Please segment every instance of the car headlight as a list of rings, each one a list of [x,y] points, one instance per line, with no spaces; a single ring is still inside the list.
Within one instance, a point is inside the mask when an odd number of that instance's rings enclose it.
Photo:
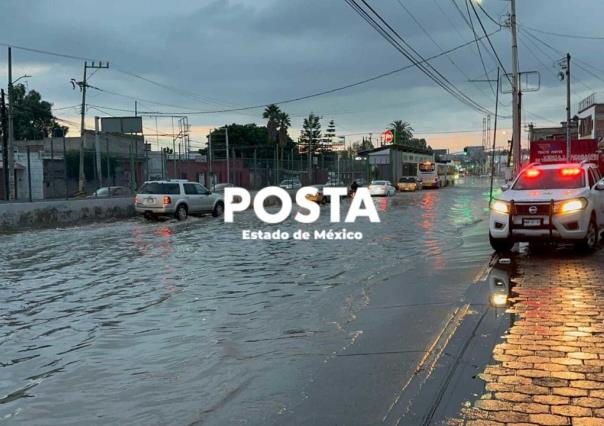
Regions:
[[[491,209],[499,213],[505,214],[509,214],[510,212],[510,203],[505,201],[497,200],[495,200],[491,206]]]
[[[573,199],[557,202],[554,205],[554,213],[565,214],[571,213],[582,210],[586,208],[588,203],[585,198],[576,198],[578,199]]]

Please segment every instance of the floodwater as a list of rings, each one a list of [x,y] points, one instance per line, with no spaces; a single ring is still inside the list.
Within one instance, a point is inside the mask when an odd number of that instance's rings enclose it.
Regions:
[[[114,223],[0,235],[0,424],[188,424],[212,420],[217,412],[226,420],[233,405],[248,399],[246,423],[258,424],[260,418],[287,409],[278,396],[302,376],[309,355],[326,359],[349,337],[342,331],[367,304],[371,289],[395,269],[398,273],[417,264],[420,259],[431,259],[430,268],[444,272],[474,260],[469,252],[456,250],[463,244],[463,230],[485,222],[488,197],[487,181],[469,180],[454,187],[403,194],[375,200],[382,222],[374,225],[363,217],[355,224],[329,224],[329,206],[323,207],[319,222],[306,226],[293,221],[271,226],[260,223],[251,211],[236,215],[234,225],[210,217],[194,218],[182,223],[171,220],[149,223],[140,218]],[[242,241],[242,230],[339,230],[362,231],[362,241]],[[257,386],[258,379],[275,370],[288,372],[270,385]]]

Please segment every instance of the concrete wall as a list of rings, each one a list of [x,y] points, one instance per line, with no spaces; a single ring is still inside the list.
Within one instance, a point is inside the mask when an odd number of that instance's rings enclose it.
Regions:
[[[31,182],[32,200],[40,200],[44,199],[43,183],[44,179],[43,161],[40,152],[31,152],[29,165],[31,166]],[[16,183],[17,197],[18,200],[29,200],[29,182],[27,154],[24,152],[15,153],[15,161],[23,165],[25,169],[17,171],[17,179]]]
[[[68,200],[60,201],[44,201],[28,203],[0,203],[0,233],[16,231],[31,228],[37,228],[52,227],[77,224],[110,219],[123,218],[134,216],[133,200],[130,196],[126,198],[96,199]]]

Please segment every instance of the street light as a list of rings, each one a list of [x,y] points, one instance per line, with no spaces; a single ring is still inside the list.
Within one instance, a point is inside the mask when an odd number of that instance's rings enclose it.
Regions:
[[[12,82],[13,85],[18,81],[25,78],[30,78],[33,76],[25,74],[24,75],[18,78]]]

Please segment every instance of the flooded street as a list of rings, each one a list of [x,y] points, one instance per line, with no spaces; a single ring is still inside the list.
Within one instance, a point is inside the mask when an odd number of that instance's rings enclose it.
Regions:
[[[382,222],[375,225],[362,218],[355,224],[329,224],[328,205],[317,223],[305,226],[292,220],[273,226],[262,224],[251,211],[236,215],[233,225],[211,217],[195,218],[183,223],[171,221],[148,223],[139,218],[121,222],[52,230],[33,231],[0,236],[0,297],[3,302],[0,314],[0,423],[64,424],[189,424],[197,422],[262,424],[297,411],[293,407],[312,398],[302,385],[339,351],[357,344],[358,316],[389,297],[378,289],[388,277],[398,276],[396,299],[410,305],[435,305],[412,313],[420,323],[423,315],[446,315],[454,308],[476,272],[490,255],[486,229],[488,181],[470,178],[454,187],[375,199]],[[241,230],[343,229],[363,232],[362,241],[242,241]],[[399,340],[419,356],[443,322],[440,316],[413,330],[416,336]],[[380,326],[380,333],[387,335],[391,331]]]

